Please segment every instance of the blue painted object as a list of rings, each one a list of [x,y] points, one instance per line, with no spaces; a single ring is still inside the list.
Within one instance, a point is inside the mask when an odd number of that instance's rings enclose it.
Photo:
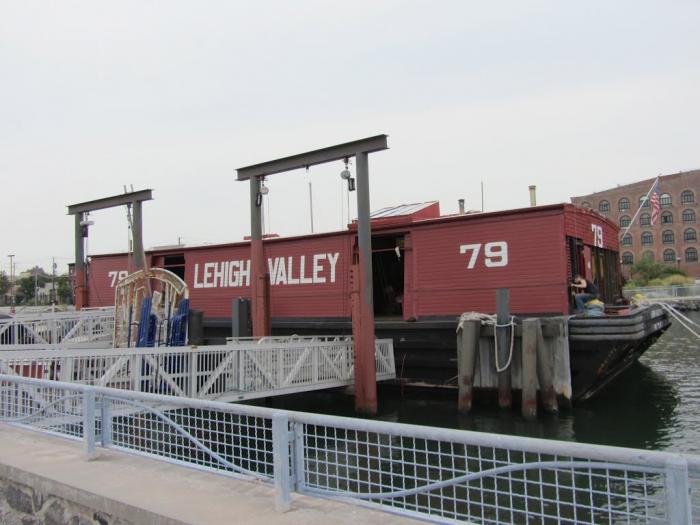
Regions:
[[[168,342],[168,346],[183,346],[187,344],[187,327],[189,308],[189,299],[183,299],[178,306],[177,314],[172,318],[170,326],[170,334]]]
[[[155,337],[157,329],[157,316],[151,313],[152,300],[151,296],[143,299],[140,320],[138,331],[136,346],[139,347],[153,347],[155,343]]]

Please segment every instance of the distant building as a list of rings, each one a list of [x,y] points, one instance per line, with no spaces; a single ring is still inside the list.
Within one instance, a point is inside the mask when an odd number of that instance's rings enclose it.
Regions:
[[[700,169],[660,177],[659,183],[661,214],[655,225],[651,226],[651,205],[643,200],[656,179],[652,178],[583,196],[572,197],[570,202],[588,207],[613,220],[620,226],[620,234],[630,225],[635,213],[640,211],[628,232],[620,241],[620,254],[623,271],[629,276],[629,266],[643,257],[678,267],[690,276],[700,277],[700,263],[698,257],[700,246],[698,242],[699,228],[698,220],[700,195]]]

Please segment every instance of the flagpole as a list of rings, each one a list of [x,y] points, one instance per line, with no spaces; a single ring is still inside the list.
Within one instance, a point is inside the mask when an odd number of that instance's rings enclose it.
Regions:
[[[620,240],[626,235],[634,223],[637,217],[642,209],[644,202],[648,202],[650,194],[656,185],[660,178],[658,175],[657,178],[653,181],[652,185],[643,200],[640,204],[638,209],[634,215],[626,229],[622,233],[620,236]]]

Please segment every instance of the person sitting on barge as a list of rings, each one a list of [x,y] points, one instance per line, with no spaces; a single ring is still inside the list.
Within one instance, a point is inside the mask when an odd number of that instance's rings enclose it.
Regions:
[[[576,307],[576,313],[580,314],[584,313],[584,304],[589,301],[598,298],[599,291],[594,283],[586,280],[580,274],[576,274],[574,281],[570,286],[576,290],[574,296]]]

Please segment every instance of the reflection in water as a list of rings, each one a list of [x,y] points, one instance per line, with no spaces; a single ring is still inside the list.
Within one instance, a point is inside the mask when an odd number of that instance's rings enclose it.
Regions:
[[[456,413],[456,394],[436,395],[419,392],[401,396],[397,390],[381,391],[378,419],[391,421],[462,429],[649,449],[700,454],[700,342],[676,323],[645,354],[642,359],[627,371],[612,385],[591,400],[576,405],[572,410],[563,412],[557,416],[543,415],[535,422],[528,422],[521,418],[516,405],[511,411],[501,411],[490,402],[476,403],[472,414],[464,418]],[[335,392],[324,392],[269,399],[270,406],[295,410],[353,416],[353,397]],[[700,323],[700,313],[692,311],[688,316]]]

